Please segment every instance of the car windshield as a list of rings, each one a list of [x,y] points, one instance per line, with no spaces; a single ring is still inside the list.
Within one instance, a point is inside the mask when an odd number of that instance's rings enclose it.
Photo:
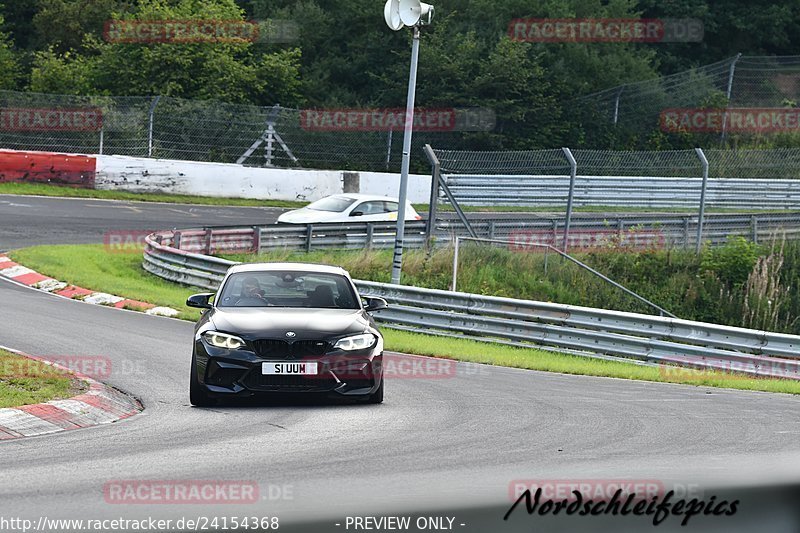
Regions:
[[[331,196],[319,200],[308,205],[306,209],[334,212],[342,212],[355,202],[355,199],[339,196]]]
[[[218,300],[218,307],[269,307],[359,309],[356,296],[348,279],[341,274],[297,271],[268,271],[264,272],[244,272],[232,274],[227,280]]]

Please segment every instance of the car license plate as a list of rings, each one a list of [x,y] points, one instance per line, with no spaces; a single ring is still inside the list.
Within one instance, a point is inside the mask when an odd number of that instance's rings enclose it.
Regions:
[[[262,363],[262,375],[316,375],[318,363],[316,362],[277,362],[273,363]]]

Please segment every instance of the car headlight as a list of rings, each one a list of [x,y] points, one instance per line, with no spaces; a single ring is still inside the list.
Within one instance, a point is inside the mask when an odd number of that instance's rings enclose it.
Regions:
[[[376,336],[370,333],[366,333],[347,337],[338,340],[334,346],[334,349],[339,349],[347,351],[350,351],[366,349],[372,347],[376,341]]]
[[[203,338],[210,344],[216,347],[228,349],[237,349],[245,346],[244,340],[239,337],[214,331],[208,331],[203,334]]]

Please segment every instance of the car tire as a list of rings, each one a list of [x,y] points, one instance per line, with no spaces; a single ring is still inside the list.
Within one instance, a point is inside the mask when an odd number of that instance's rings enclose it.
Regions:
[[[377,390],[373,393],[365,397],[364,403],[369,404],[381,404],[384,399],[384,381],[383,377],[379,386]]]
[[[192,362],[190,382],[190,402],[193,406],[200,407],[209,407],[215,405],[216,401],[210,397],[205,390],[203,390],[197,376],[195,361],[193,356]]]

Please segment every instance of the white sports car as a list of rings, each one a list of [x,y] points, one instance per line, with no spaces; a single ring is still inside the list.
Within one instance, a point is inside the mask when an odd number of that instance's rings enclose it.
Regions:
[[[279,216],[277,222],[289,224],[368,222],[381,222],[396,221],[398,214],[398,199],[393,197],[346,193],[329,196],[314,202],[303,208],[286,212]],[[405,221],[421,220],[421,216],[415,211],[411,204],[406,202]]]

